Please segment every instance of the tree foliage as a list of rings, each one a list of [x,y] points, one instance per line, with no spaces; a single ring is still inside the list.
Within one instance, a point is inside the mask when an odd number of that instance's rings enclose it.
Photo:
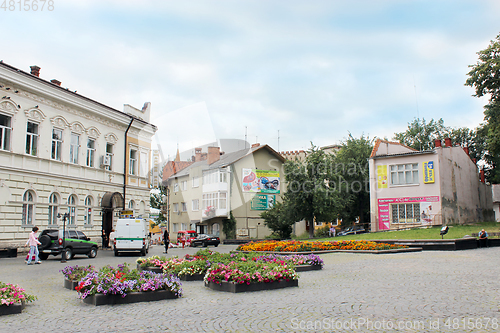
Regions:
[[[361,223],[369,222],[370,199],[369,186],[369,172],[368,159],[373,148],[373,141],[363,135],[359,138],[354,138],[350,133],[348,138],[341,143],[341,148],[335,156],[334,160],[336,173],[336,177],[339,181],[339,191],[340,189],[339,197],[343,199],[337,202],[337,217],[343,220],[343,225],[348,225],[357,220]]]
[[[167,221],[166,217],[162,214],[162,207],[165,203],[164,204],[163,198],[167,196],[167,188],[163,186],[159,186],[159,193],[157,193],[151,192],[150,197],[150,206],[153,208],[160,210],[158,217],[156,220],[156,225],[163,225]]]
[[[485,170],[488,181],[495,183],[500,183],[500,171],[497,170],[500,165],[500,67],[500,33],[495,40],[491,41],[489,46],[485,49],[477,52],[479,58],[476,64],[469,66],[470,70],[465,85],[474,88],[475,92],[473,96],[480,97],[489,95],[489,99],[488,104],[484,106],[484,119],[486,122],[481,129],[477,131],[478,135],[478,142],[483,142],[485,153],[483,156],[487,163]]]
[[[289,239],[292,232],[292,226],[296,222],[292,217],[289,210],[286,206],[286,200],[285,203],[276,202],[272,208],[260,214],[260,216],[264,219],[264,223],[269,229],[273,230],[275,236],[281,239]]]
[[[223,232],[225,235],[227,239],[235,239],[236,237],[236,220],[233,215],[233,211],[230,211],[230,215],[229,219],[224,219],[222,220],[223,228]]]
[[[428,122],[424,119],[416,118],[410,123],[408,123],[408,129],[404,132],[394,134],[394,139],[407,146],[417,150],[428,150],[434,148],[434,141],[437,139],[444,139],[449,131],[449,128],[446,127],[442,118],[436,121],[432,119]]]

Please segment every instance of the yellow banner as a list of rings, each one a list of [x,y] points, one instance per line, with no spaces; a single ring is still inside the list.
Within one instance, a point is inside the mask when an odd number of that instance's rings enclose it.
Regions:
[[[387,167],[387,165],[378,165],[377,168],[377,172],[378,188],[387,188],[388,186]]]
[[[433,161],[428,161],[430,162],[424,162],[423,165],[423,179],[425,184],[432,183],[434,183],[434,165]]]

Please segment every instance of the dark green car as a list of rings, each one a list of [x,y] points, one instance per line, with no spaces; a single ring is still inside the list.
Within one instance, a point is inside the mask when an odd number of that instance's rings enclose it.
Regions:
[[[42,231],[38,239],[42,245],[38,245],[39,251],[39,258],[43,260],[47,259],[49,255],[59,256],[63,251],[63,243],[66,250],[66,260],[72,259],[77,254],[82,254],[86,255],[90,258],[94,258],[97,256],[98,246],[97,242],[92,242],[83,232],[76,230],[69,230],[65,231],[64,243],[62,236],[62,230],[54,229],[47,229]]]

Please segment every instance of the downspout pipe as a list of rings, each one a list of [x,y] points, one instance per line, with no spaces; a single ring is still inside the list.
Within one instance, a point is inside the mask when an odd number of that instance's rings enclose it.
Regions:
[[[128,132],[135,118],[132,117],[130,122],[125,133],[125,137],[124,156],[124,171],[123,190],[123,199],[124,205],[123,209],[125,209],[126,201],[126,190],[127,170],[127,162],[126,164],[127,158],[128,138]]]

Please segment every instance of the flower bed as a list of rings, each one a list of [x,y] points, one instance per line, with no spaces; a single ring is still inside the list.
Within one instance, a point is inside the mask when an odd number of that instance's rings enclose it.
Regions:
[[[144,271],[140,272],[136,269],[130,270],[126,264],[114,268],[109,266],[101,268],[98,272],[91,272],[81,279],[76,289],[83,300],[90,298],[87,302],[94,305],[109,304],[117,304],[134,302],[149,301],[168,298],[176,298],[182,296],[182,292],[180,280],[175,276],[168,274],[160,274],[148,271]],[[133,296],[127,300],[121,301],[117,301],[117,296],[125,299],[129,295]],[[135,295],[135,293],[142,294],[153,294],[161,291],[169,291],[154,295]]]
[[[26,303],[36,300],[36,296],[26,293],[25,290],[16,285],[0,282],[0,315],[5,315],[10,314],[21,313],[24,308]]]
[[[74,266],[68,266],[61,270],[60,270],[63,274],[65,278],[64,283],[64,287],[71,290],[75,290],[78,285],[79,281],[89,273],[91,272],[95,272],[95,267],[91,265],[85,266],[80,266],[76,265]]]
[[[238,246],[237,251],[259,251],[282,252],[303,252],[320,251],[343,250],[359,251],[388,250],[407,248],[407,246],[403,246],[362,240],[360,241],[351,240],[337,241],[326,241],[322,242],[316,241],[297,241],[294,240],[290,241],[269,241],[251,242]]]
[[[270,282],[268,283],[260,282],[248,284],[239,284],[232,282],[226,282],[224,281],[219,284],[212,282],[206,282],[205,286],[213,290],[219,291],[234,292],[232,293],[246,292],[278,289],[290,287],[298,287],[298,280],[291,280],[289,281],[282,280],[278,281]]]

